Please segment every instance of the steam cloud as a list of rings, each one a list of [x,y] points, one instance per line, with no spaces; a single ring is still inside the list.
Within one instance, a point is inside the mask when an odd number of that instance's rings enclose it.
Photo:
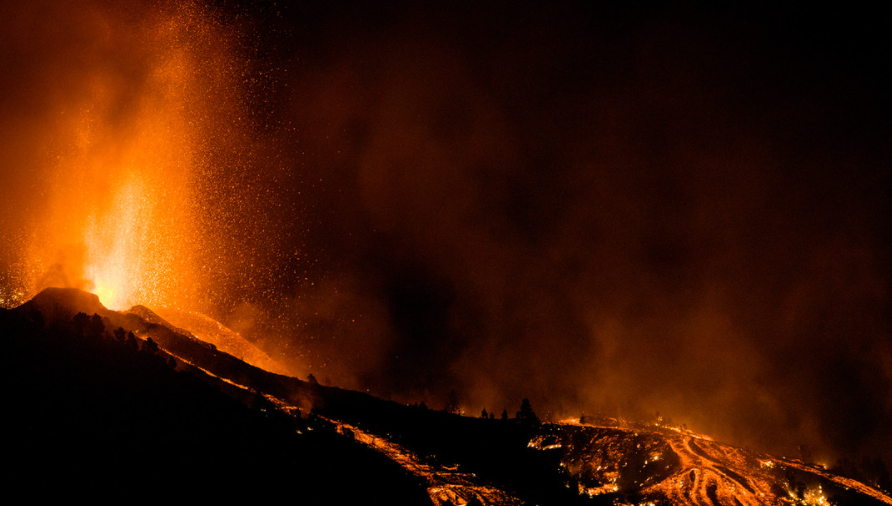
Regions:
[[[655,412],[725,440],[779,452],[807,443],[821,459],[862,452],[892,452],[892,343],[889,332],[889,292],[888,97],[877,70],[874,32],[847,17],[815,12],[689,12],[569,5],[557,10],[501,5],[436,8],[301,5],[284,10],[264,4],[223,8],[205,21],[237,42],[199,82],[231,99],[222,106],[201,105],[212,114],[191,116],[198,137],[194,203],[199,232],[190,280],[201,287],[195,305],[264,345],[278,359],[336,384],[437,407],[454,388],[468,412],[514,410],[526,396],[541,415],[577,416],[582,412],[650,418]],[[127,16],[73,6],[48,10],[4,6],[2,67],[18,69],[0,78],[4,285],[14,287],[31,231],[39,229],[48,197],[41,184],[60,170],[52,156],[71,138],[70,125],[55,118],[111,65],[125,90],[102,123],[111,126],[140,97],[154,53],[119,48]],[[223,80],[211,77],[229,64],[241,69]]]

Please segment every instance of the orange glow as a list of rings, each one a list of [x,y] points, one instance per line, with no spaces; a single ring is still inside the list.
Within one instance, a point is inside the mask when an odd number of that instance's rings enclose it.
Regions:
[[[116,305],[115,290],[108,285],[104,284],[100,281],[96,281],[91,292],[98,296],[100,301],[105,307],[112,308],[118,307]]]
[[[195,307],[201,279],[196,273],[202,241],[198,227],[202,202],[198,189],[203,173],[202,157],[210,144],[226,137],[212,135],[235,113],[237,89],[228,79],[224,66],[235,68],[224,40],[212,19],[193,5],[172,11],[149,12],[141,20],[103,11],[87,16],[93,24],[83,58],[93,64],[75,78],[80,88],[62,96],[54,125],[46,132],[48,159],[43,185],[45,205],[34,221],[34,233],[24,246],[21,282],[32,294],[48,286],[71,286],[93,291],[109,309],[126,309],[133,305]]]

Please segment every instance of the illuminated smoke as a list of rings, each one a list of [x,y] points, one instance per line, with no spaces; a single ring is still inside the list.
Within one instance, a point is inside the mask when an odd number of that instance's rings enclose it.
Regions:
[[[0,17],[0,63],[15,70],[0,77],[0,235],[0,305],[14,306],[49,284],[94,289],[112,306],[171,304],[212,315],[293,366],[306,359],[317,378],[439,408],[453,388],[468,411],[513,412],[525,396],[542,416],[598,410],[630,417],[660,413],[719,437],[771,448],[802,441],[833,450],[892,442],[892,351],[889,344],[889,216],[887,86],[877,84],[870,33],[849,39],[833,26],[792,13],[645,13],[569,4],[559,8],[458,5],[448,12],[358,4],[336,9],[257,7],[259,16],[163,3],[5,2]]]
[[[13,305],[46,286],[73,286],[95,291],[105,305],[118,310],[136,304],[193,306],[203,283],[197,272],[200,257],[209,247],[196,226],[203,201],[197,190],[205,173],[208,154],[221,149],[226,136],[212,133],[237,115],[237,88],[229,75],[239,67],[214,19],[194,4],[168,9],[137,2],[118,8],[99,2],[56,2],[45,5],[16,7],[5,20],[9,56],[22,58],[19,76],[9,78],[33,108],[4,115],[4,124],[24,131],[16,141],[30,149],[4,168],[15,186],[7,189],[6,230],[19,239],[12,244],[4,305]]]

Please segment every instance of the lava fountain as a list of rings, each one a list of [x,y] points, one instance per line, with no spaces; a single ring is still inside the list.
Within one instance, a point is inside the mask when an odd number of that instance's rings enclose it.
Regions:
[[[6,277],[3,305],[13,306],[47,286],[71,286],[93,291],[108,308],[123,309],[135,304],[197,308],[203,288],[198,272],[203,256],[216,249],[199,230],[205,204],[200,191],[210,157],[232,138],[221,132],[238,114],[239,90],[234,78],[240,66],[219,20],[195,4],[165,8],[140,4],[117,7],[97,3],[55,3],[42,18],[26,6],[8,21],[13,45],[18,32],[24,46],[35,50],[36,70],[22,78],[28,99],[41,106],[35,113],[43,120],[42,128],[32,134],[25,145],[33,148],[31,181],[19,204],[8,216],[5,243],[12,242]],[[36,28],[16,30],[30,21]],[[67,19],[62,29],[55,21]]]

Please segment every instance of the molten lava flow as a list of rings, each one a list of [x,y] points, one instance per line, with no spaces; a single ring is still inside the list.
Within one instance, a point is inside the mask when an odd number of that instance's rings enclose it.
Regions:
[[[386,456],[414,475],[427,481],[427,491],[433,504],[439,506],[450,504],[468,504],[472,501],[491,506],[514,506],[522,504],[521,500],[498,488],[484,484],[475,474],[460,472],[458,468],[422,462],[419,457],[402,446],[388,439],[363,430],[359,427],[335,420],[326,420],[337,425],[338,432],[346,435]]]
[[[160,307],[156,309],[156,313],[170,324],[188,331],[204,342],[214,345],[218,350],[225,352],[245,362],[270,372],[285,375],[294,374],[291,370],[274,360],[239,334],[216,321],[200,313],[184,311],[166,307]]]
[[[752,506],[797,504],[826,505],[830,502],[825,494],[830,487],[835,495],[843,491],[852,491],[881,503],[892,504],[892,499],[880,491],[853,480],[834,475],[820,468],[797,461],[756,454],[746,450],[717,442],[708,437],[675,427],[632,424],[630,428],[579,423],[576,419],[559,422],[557,429],[533,439],[529,447],[545,451],[555,451],[562,455],[561,464],[575,479],[580,493],[591,496],[614,493],[634,494],[645,500],[660,504],[693,505],[701,506],[732,505]],[[791,476],[809,483],[800,490],[791,490]]]

